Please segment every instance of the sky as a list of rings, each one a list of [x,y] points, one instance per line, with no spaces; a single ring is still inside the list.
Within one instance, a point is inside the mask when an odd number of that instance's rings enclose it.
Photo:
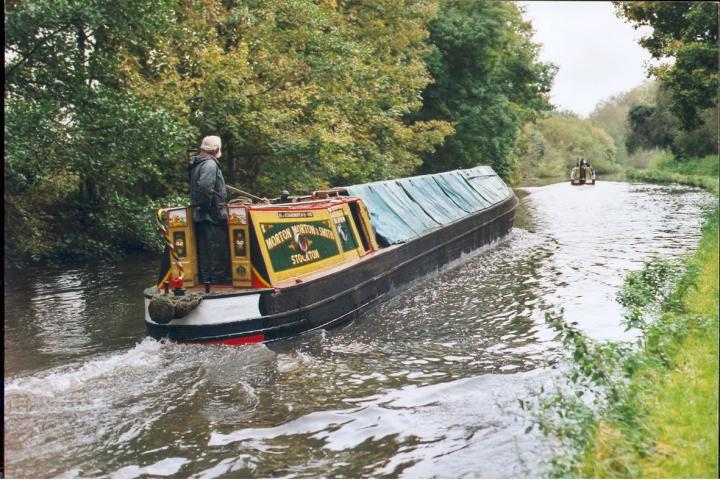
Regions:
[[[519,5],[525,8],[524,18],[532,23],[535,31],[534,40],[542,46],[539,56],[541,60],[555,63],[559,68],[551,93],[551,103],[560,109],[572,111],[584,117],[588,115],[600,101],[614,95],[630,90],[647,79],[646,64],[650,59],[649,53],[637,44],[637,40],[651,31],[648,26],[635,31],[630,24],[615,16],[614,9],[610,2],[549,1],[519,1]]]

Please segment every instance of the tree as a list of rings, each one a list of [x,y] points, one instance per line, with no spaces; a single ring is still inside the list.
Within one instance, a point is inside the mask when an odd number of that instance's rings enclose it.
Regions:
[[[503,2],[481,2],[447,1],[441,3],[441,9],[437,17],[430,25],[430,41],[432,48],[426,61],[434,81],[423,92],[423,108],[416,118],[424,119],[442,119],[453,123],[456,131],[434,155],[424,155],[423,171],[431,172],[484,164],[492,165],[500,175],[507,177],[513,169],[513,152],[522,124],[531,120],[541,111],[549,108],[547,95],[556,69],[552,65],[539,62],[537,58],[538,46],[531,41],[531,25],[523,20],[516,4]]]
[[[633,23],[635,28],[642,26],[650,26],[653,30],[652,34],[640,40],[640,45],[647,49],[656,60],[674,59],[674,63],[651,67],[649,72],[658,78],[662,86],[672,93],[670,108],[680,121],[684,130],[689,131],[699,126],[702,122],[702,111],[709,108],[717,108],[718,102],[719,73],[718,54],[718,2],[694,2],[682,1],[668,2],[646,1],[615,1],[614,4],[618,15]]]
[[[626,92],[612,96],[600,102],[590,114],[587,119],[595,126],[603,129],[612,137],[616,146],[618,162],[626,165],[637,159],[637,154],[631,158],[625,145],[629,132],[628,114],[631,108],[637,105],[654,106],[658,87],[657,81],[650,80]]]
[[[691,129],[684,129],[681,122],[673,112],[673,93],[664,87],[657,89],[655,98],[648,104],[635,105],[628,111],[628,130],[625,142],[628,151],[632,153],[640,149],[648,149],[652,148],[669,149],[679,159],[717,154],[718,150],[718,115],[716,107],[703,110],[698,113],[700,120],[697,126]]]
[[[656,148],[667,148],[672,146],[677,132],[677,121],[669,112],[661,107],[641,105],[636,105],[631,108],[628,113],[628,117],[630,128],[626,141],[626,145],[629,152],[632,153],[641,148],[647,149]]]
[[[187,1],[178,6],[179,27],[163,49],[164,81],[147,87],[161,90],[156,94],[186,104],[191,123],[204,135],[212,132],[222,136],[225,146],[222,160],[230,182],[265,195],[275,195],[282,189],[299,192],[325,187],[407,175],[421,163],[420,153],[433,150],[453,130],[447,122],[429,121],[405,122],[404,117],[420,107],[419,94],[431,80],[420,55],[425,51],[426,26],[436,11],[424,2],[314,2],[306,0],[275,2],[258,0],[247,2]]]
[[[554,112],[544,118],[525,126],[520,141],[521,154],[520,159],[525,174],[547,177],[567,175],[579,156],[588,159],[598,173],[616,172],[619,168],[615,144],[611,136],[601,128],[594,126],[592,122],[581,119],[575,114],[568,112]]]
[[[144,103],[126,76],[124,67],[131,59],[138,64],[151,57],[159,36],[173,21],[169,1],[127,0],[108,2],[89,0],[34,0],[7,2],[5,10],[5,156],[7,253],[39,257],[57,251],[81,253],[116,244],[139,245],[147,232],[136,215],[144,215],[148,199],[168,193],[165,175],[176,170],[170,161],[187,133],[185,126],[159,105]]]
[[[64,253],[93,255],[152,243],[151,207],[169,196],[187,195],[185,149],[209,133],[223,136],[223,168],[229,183],[269,196],[284,188],[294,192],[407,175],[421,164],[421,154],[433,151],[453,130],[449,122],[433,119],[407,119],[422,106],[420,94],[432,79],[423,61],[429,23],[436,13],[435,3],[423,0],[396,1],[228,0],[18,0],[5,3],[6,42],[5,85],[6,258],[42,258]]]

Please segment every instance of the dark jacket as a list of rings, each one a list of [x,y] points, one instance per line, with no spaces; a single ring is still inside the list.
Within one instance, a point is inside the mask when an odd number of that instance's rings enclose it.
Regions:
[[[217,160],[211,156],[200,155],[193,158],[190,168],[190,194],[191,204],[194,208],[193,219],[196,222],[208,221],[217,224],[221,224],[227,222],[227,211],[226,207],[227,197],[225,182]]]

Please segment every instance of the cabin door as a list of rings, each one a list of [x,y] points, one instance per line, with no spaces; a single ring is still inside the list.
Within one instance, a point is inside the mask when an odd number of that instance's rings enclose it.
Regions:
[[[369,214],[364,204],[359,200],[349,202],[350,211],[352,215],[353,221],[356,226],[362,245],[363,254],[373,250],[377,250],[378,246],[375,237],[370,220]]]

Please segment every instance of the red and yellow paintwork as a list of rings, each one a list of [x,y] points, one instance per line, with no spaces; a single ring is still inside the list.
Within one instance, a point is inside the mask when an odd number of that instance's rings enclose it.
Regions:
[[[241,205],[230,204],[228,208],[228,230],[233,289],[258,289],[278,287],[294,280],[299,281],[310,275],[315,275],[325,270],[335,270],[340,266],[351,263],[378,249],[367,209],[360,199],[349,197],[335,197],[327,199],[315,199],[296,203]],[[292,229],[307,222],[309,218],[315,223],[323,222],[326,242],[331,237],[337,247],[337,254],[325,256],[304,264],[278,271],[274,271],[269,248],[262,229],[270,226]],[[192,209],[188,207],[174,207],[158,210],[158,217],[170,251],[171,258],[170,267],[157,288],[162,288],[163,282],[181,278],[186,288],[199,287],[194,231],[192,227]],[[338,225],[348,225],[355,247],[343,248]],[[251,237],[256,242],[251,249]]]

